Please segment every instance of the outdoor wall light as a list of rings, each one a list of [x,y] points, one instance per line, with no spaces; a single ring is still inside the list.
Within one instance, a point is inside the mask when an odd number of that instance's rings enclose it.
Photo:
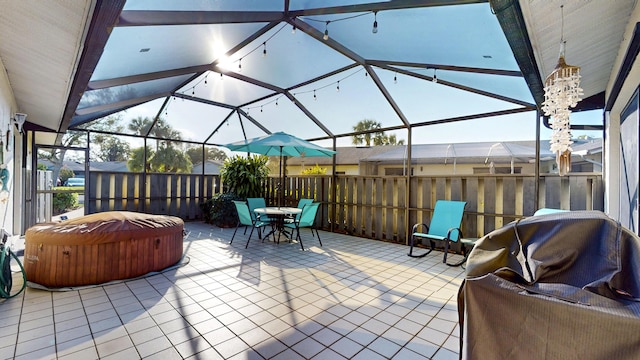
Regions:
[[[14,116],[13,120],[17,127],[18,127],[18,130],[21,134],[23,131],[23,127],[26,120],[27,114],[21,113],[15,113]]]

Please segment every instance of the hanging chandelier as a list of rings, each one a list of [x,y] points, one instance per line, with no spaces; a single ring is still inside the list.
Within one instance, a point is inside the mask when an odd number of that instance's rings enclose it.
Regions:
[[[545,80],[544,94],[545,98],[542,107],[544,114],[551,117],[550,123],[552,131],[550,146],[550,150],[556,154],[556,161],[559,173],[562,176],[567,174],[571,169],[571,159],[572,145],[570,126],[570,116],[571,112],[570,108],[574,108],[581,99],[583,91],[580,87],[580,67],[565,64],[565,52],[564,29],[563,6],[561,6],[562,27],[561,32],[560,53],[558,63],[553,71]]]

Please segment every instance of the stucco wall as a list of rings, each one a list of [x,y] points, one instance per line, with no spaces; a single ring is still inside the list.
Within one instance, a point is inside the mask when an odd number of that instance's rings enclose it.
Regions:
[[[5,67],[0,58],[0,137],[2,144],[3,159],[1,159],[0,166],[5,166],[9,171],[9,179],[6,185],[9,193],[1,191],[6,187],[0,187],[0,226],[11,234],[19,233],[19,217],[13,218],[16,212],[20,213],[21,207],[13,205],[22,203],[16,199],[14,188],[14,178],[15,170],[14,165],[13,136],[7,137],[7,129],[14,129],[9,126],[11,119],[17,108]],[[7,140],[9,140],[9,150],[7,150]]]

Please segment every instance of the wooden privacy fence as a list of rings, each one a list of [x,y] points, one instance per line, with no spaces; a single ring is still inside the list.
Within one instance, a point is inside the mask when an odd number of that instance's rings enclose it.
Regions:
[[[318,220],[324,230],[348,233],[369,238],[405,243],[411,227],[414,223],[429,221],[436,199],[467,201],[462,228],[465,237],[479,237],[516,219],[532,215],[537,208],[547,207],[575,210],[604,210],[602,176],[596,173],[580,173],[562,177],[555,175],[542,175],[539,179],[539,203],[535,204],[535,176],[524,175],[411,176],[408,184],[407,176],[306,176],[288,177],[279,190],[275,187],[279,179],[269,178],[264,187],[264,195],[270,205],[278,204],[278,191],[283,191],[284,205],[295,206],[299,198],[312,198],[323,203]],[[85,205],[90,213],[112,210],[125,210],[178,216],[186,220],[203,219],[199,204],[223,190],[218,175],[178,174],[150,174],[91,172]]]
[[[85,185],[88,189],[85,204],[88,213],[92,213],[116,210],[143,212],[153,214],[161,214],[177,216],[185,220],[203,219],[199,204],[222,191],[222,186],[219,176],[213,175],[183,174],[150,174],[123,172],[90,172],[89,182]]]

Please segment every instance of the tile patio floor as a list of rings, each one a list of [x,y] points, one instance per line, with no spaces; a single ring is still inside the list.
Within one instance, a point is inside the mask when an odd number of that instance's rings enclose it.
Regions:
[[[408,248],[404,246],[320,231],[324,247],[306,230],[301,231],[306,250],[302,252],[298,243],[282,242],[278,244],[252,239],[248,249],[244,249],[246,236],[239,232],[233,244],[229,244],[233,229],[221,229],[202,223],[187,223],[184,250],[189,260],[188,265],[145,278],[75,291],[51,292],[29,288],[18,297],[0,301],[0,358],[33,359],[325,359],[457,359],[458,335],[456,294],[465,270],[459,267],[452,268],[442,264],[442,253],[436,251],[424,258],[417,259],[406,256]]]

